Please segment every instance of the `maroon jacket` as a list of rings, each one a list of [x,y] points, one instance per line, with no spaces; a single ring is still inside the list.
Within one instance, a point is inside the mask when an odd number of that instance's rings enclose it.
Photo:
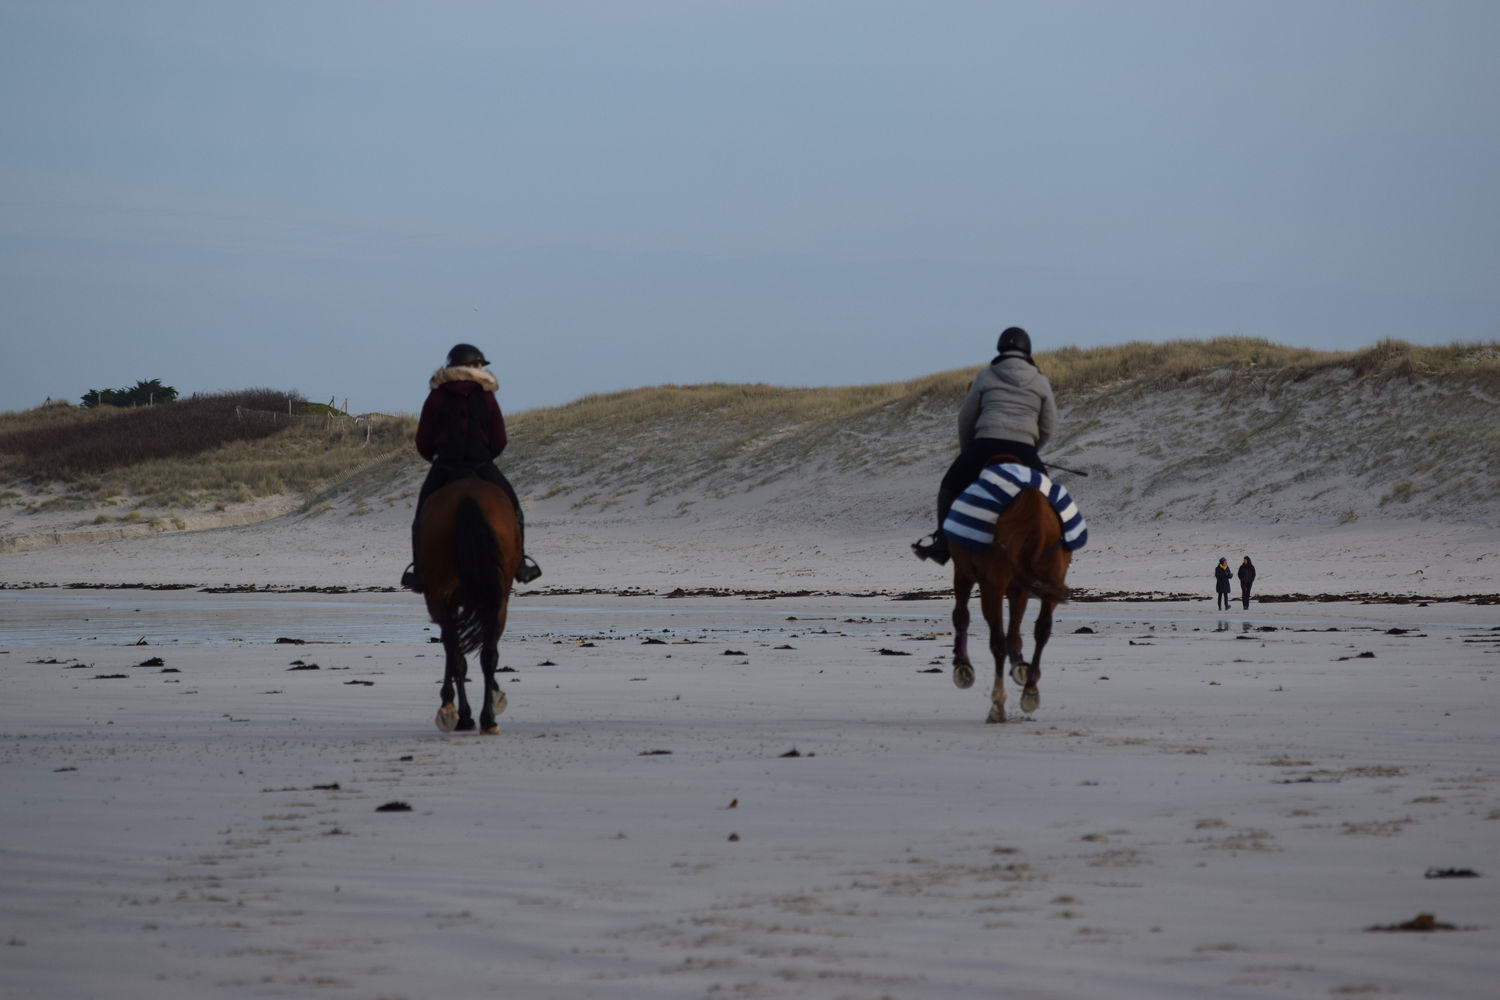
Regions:
[[[503,417],[493,391],[498,386],[487,372],[479,371],[491,384],[487,386],[469,376],[475,373],[475,369],[442,369],[433,376],[430,393],[423,406],[415,439],[417,449],[424,459],[432,462],[444,451],[444,447],[456,436],[467,438],[470,406],[454,407],[455,396],[468,404],[471,393],[483,393],[486,421],[481,427],[481,436],[492,460],[506,448],[507,438]],[[455,410],[459,413],[457,427],[448,426],[448,421]]]

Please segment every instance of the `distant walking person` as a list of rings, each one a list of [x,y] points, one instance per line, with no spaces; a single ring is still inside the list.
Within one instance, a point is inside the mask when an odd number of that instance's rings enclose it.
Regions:
[[[1233,574],[1227,563],[1227,558],[1221,557],[1215,569],[1217,599],[1216,608],[1226,610],[1230,607],[1231,581]]]
[[[944,565],[949,559],[947,538],[941,528],[956,497],[977,480],[991,458],[1000,455],[1010,456],[1018,463],[1044,473],[1048,471],[1037,452],[1052,436],[1058,415],[1051,385],[1033,361],[1031,339],[1023,328],[1011,327],[1003,331],[997,343],[997,354],[988,367],[975,376],[958,414],[958,434],[961,451],[941,481],[937,503],[937,532],[911,545],[916,556]]]
[[[1247,554],[1238,570],[1237,575],[1241,586],[1243,607],[1247,610],[1249,606],[1251,588],[1256,576],[1256,570]]]

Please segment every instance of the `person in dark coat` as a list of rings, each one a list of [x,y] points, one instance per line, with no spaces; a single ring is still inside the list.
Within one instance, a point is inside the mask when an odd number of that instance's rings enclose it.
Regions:
[[[1247,610],[1250,602],[1250,591],[1256,576],[1256,570],[1249,556],[1245,555],[1236,575],[1241,585],[1243,608]]]
[[[423,589],[417,558],[417,525],[424,502],[440,488],[465,477],[476,476],[501,488],[512,502],[523,545],[523,554],[514,579],[527,584],[542,574],[536,563],[524,554],[524,518],[516,492],[494,461],[508,443],[503,416],[495,397],[499,382],[485,368],[489,363],[477,346],[459,343],[449,352],[446,365],[436,371],[429,381],[429,394],[423,406],[415,438],[416,447],[422,457],[432,463],[418,496],[412,529],[413,562],[401,579],[402,586],[420,593]]]
[[[1233,574],[1227,563],[1227,558],[1221,557],[1215,569],[1217,599],[1216,608],[1228,610],[1230,604],[1231,582]]]
[[[910,546],[917,557],[944,565],[951,556],[942,526],[955,499],[977,480],[991,458],[1001,454],[1012,456],[1016,462],[1046,474],[1047,469],[1037,451],[1052,437],[1058,416],[1052,387],[1033,360],[1030,335],[1021,327],[1009,327],[998,338],[996,358],[975,377],[957,416],[960,455],[952,462],[940,485],[937,502],[937,531]]]

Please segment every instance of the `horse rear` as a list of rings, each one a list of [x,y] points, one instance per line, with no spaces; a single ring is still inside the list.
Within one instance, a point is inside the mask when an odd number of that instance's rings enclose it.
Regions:
[[[418,525],[418,556],[424,582],[426,606],[431,620],[440,627],[445,656],[445,670],[436,724],[443,732],[476,728],[465,690],[467,655],[478,649],[485,687],[478,728],[489,735],[500,732],[494,718],[506,708],[506,698],[494,677],[499,665],[498,642],[504,630],[513,578],[520,561],[521,541],[513,506],[502,489],[477,477],[456,481],[433,493],[423,506]]]
[[[996,666],[988,723],[1005,722],[1004,660],[1010,657],[1012,679],[1022,686],[1021,711],[1031,713],[1039,706],[1040,656],[1051,634],[1055,605],[1067,600],[1070,593],[1064,581],[1072,554],[1062,546],[1062,524],[1044,494],[1033,488],[1022,489],[995,522],[994,542],[984,551],[972,551],[960,545],[953,548],[955,606],[952,615],[954,634],[953,682],[960,688],[969,688],[976,678],[967,654],[968,600],[976,583],[979,587],[981,609],[989,628],[989,646]],[[1031,594],[1040,598],[1040,611],[1035,626],[1033,656],[1029,665],[1022,656],[1021,622]],[[1008,628],[1003,621],[1003,603],[1009,606]]]

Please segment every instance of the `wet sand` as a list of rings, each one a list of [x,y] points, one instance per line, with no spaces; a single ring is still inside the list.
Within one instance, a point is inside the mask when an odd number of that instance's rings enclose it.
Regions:
[[[1494,606],[1283,603],[1222,615],[1207,601],[1067,605],[1045,657],[1039,710],[986,726],[988,667],[968,692],[950,683],[948,602],[839,597],[782,599],[543,596],[517,599],[501,655],[509,704],[499,737],[438,733],[432,724],[442,657],[412,595],[210,595],[182,591],[0,592],[0,938],[7,941],[0,996],[430,996],[439,991],[511,997],[811,997],[1483,995],[1500,969],[1492,946],[1500,905],[1490,883],[1500,870],[1499,612]],[[1379,932],[1428,912],[1453,931]]]

